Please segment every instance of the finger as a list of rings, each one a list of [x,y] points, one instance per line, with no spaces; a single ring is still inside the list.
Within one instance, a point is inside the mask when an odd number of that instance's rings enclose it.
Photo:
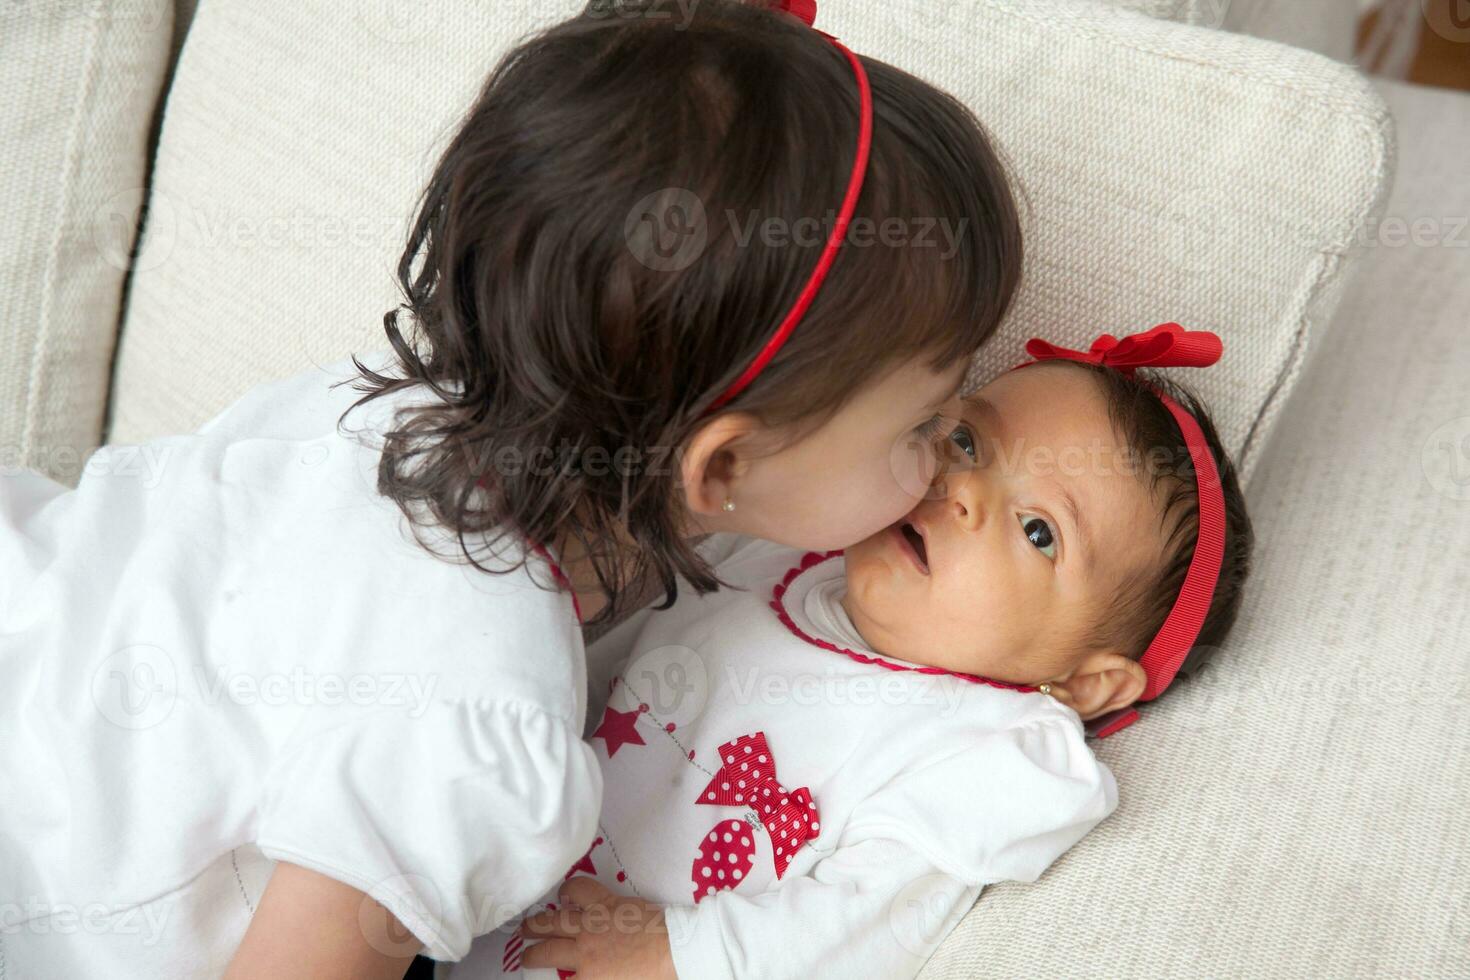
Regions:
[[[519,930],[524,936],[539,938],[562,937],[575,937],[581,930],[581,909],[562,905],[555,909],[541,911],[524,919]]]
[[[522,968],[534,968],[577,969],[578,965],[577,948],[574,940],[562,938],[554,938],[526,947],[522,955],[521,962]]]
[[[567,880],[559,889],[559,898],[564,903],[570,903],[584,908],[592,904],[604,904],[607,897],[613,893],[591,876],[579,875]]]

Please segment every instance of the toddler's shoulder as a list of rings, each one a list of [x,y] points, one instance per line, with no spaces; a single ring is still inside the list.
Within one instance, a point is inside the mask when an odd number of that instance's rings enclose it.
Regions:
[[[197,429],[196,434],[222,438],[309,439],[332,433],[341,417],[366,393],[357,380],[366,381],[353,360],[378,373],[392,375],[397,360],[390,350],[377,350],[349,355],[327,364],[315,364],[289,375],[262,382],[248,390]],[[381,428],[389,403],[402,404],[415,397],[430,401],[433,395],[426,386],[420,385],[370,401],[347,417],[346,427]]]
[[[712,535],[699,545],[700,554],[710,563],[721,580],[742,589],[752,589],[763,586],[768,588],[801,563],[808,552],[771,541],[746,535],[723,533]]]

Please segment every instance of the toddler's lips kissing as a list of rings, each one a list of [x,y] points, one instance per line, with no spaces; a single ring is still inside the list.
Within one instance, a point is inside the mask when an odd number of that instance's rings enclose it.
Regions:
[[[927,533],[922,523],[912,513],[890,527],[889,534],[894,544],[922,575],[928,576],[930,572]]]

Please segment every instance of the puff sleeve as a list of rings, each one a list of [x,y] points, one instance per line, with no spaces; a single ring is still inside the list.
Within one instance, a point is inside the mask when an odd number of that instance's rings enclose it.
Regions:
[[[944,874],[909,846],[890,840],[871,839],[839,848],[813,866],[809,873],[762,894],[745,896],[733,891],[717,891],[695,906],[672,906],[665,909],[672,958],[678,977],[714,980],[807,978],[812,976],[905,978],[916,976],[937,945],[974,902],[980,891]]]
[[[418,715],[398,709],[344,712],[295,739],[282,751],[267,780],[260,808],[259,847],[268,857],[306,867],[351,885],[383,904],[425,944],[426,954],[437,960],[459,960],[468,952],[472,938],[508,921],[559,881],[593,839],[601,797],[601,774],[591,751],[572,724],[526,702],[492,699],[429,701]]]
[[[954,747],[896,775],[887,787],[855,809],[847,832],[859,837],[887,837],[907,842],[940,869],[969,884],[979,886],[1006,880],[1034,882],[1054,861],[1117,808],[1117,785],[1111,770],[1093,755],[1077,714],[1066,709],[1034,715],[1014,725],[953,741]]]

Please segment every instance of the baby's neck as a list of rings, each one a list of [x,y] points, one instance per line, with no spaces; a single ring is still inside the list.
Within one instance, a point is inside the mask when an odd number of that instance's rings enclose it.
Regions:
[[[886,650],[882,649],[878,641],[883,632],[870,623],[865,624],[859,609],[855,615],[856,604],[852,600],[844,582],[841,592],[837,596],[839,606],[853,632],[862,642],[862,648],[871,653],[887,656]]]

